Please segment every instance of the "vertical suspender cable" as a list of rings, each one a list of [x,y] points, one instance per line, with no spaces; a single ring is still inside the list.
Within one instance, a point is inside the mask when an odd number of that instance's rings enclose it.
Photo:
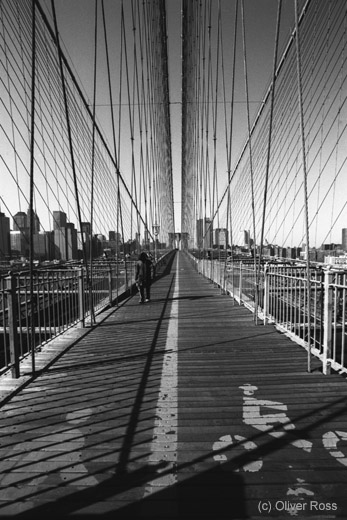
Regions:
[[[254,248],[254,270],[256,275],[256,248],[257,250],[256,241],[255,211],[254,198],[254,184],[253,161],[252,154],[251,131],[249,103],[248,78],[247,67],[246,41],[245,30],[244,0],[241,0],[242,31],[243,37],[243,52],[244,64],[245,86],[246,99],[247,113],[248,135],[249,155],[250,169],[251,191],[252,216],[253,222]],[[258,285],[256,279],[255,288],[255,310],[254,315],[255,321],[257,324],[258,308]]]
[[[215,97],[214,111],[212,111],[214,115],[214,126],[213,130],[214,152],[213,178],[212,189],[212,208],[211,215],[215,214],[214,213],[215,205],[215,198],[218,205],[218,195],[217,172],[217,132],[218,110],[218,99],[219,77],[220,40],[221,20],[221,9],[220,0],[219,0],[218,4],[217,31],[217,45],[216,72]],[[220,220],[219,216],[220,214],[218,211],[217,223],[218,235],[219,257],[218,255],[219,264],[220,266],[220,238],[221,234],[220,227]],[[222,286],[220,277],[221,275],[221,271],[219,268],[219,284],[221,288]]]
[[[118,129],[118,175],[117,198],[117,233],[119,233],[119,229],[121,226],[121,233],[123,245],[123,250],[125,270],[125,282],[127,288],[128,286],[128,272],[125,260],[125,238],[123,218],[121,201],[120,180],[120,156],[121,148],[120,144],[121,140],[122,108],[122,86],[123,64],[123,41],[122,34],[123,26],[123,22],[121,19],[121,23],[120,52],[120,61],[119,84],[119,92]],[[123,11],[123,0],[122,0],[121,8]],[[118,237],[117,242],[118,244]]]
[[[277,62],[277,57],[280,25],[281,7],[282,0],[278,0],[277,21],[276,28],[275,45],[273,62],[273,66],[271,90],[270,110],[269,121],[269,130],[267,154],[265,178],[263,208],[261,232],[259,256],[258,261],[258,267],[256,275],[257,279],[257,285],[259,288],[259,283],[261,263],[263,249],[264,233],[266,211],[268,184],[271,149],[271,145],[273,124],[274,98],[275,94],[275,86]],[[266,317],[264,318],[264,325],[266,321]]]
[[[136,12],[133,4],[133,0],[131,0],[132,25],[133,39],[133,60],[132,83],[133,81],[132,90],[132,110],[133,126],[135,123],[135,114],[136,96],[138,96],[138,77],[137,54],[137,27]],[[140,184],[139,188],[137,187],[136,170],[135,164],[133,170],[134,186],[134,195],[137,207],[141,207],[141,176],[140,179]],[[140,214],[136,213],[135,236],[137,232],[140,236],[140,224],[139,215]],[[138,97],[138,109],[140,112],[140,103]],[[140,245],[136,238],[136,248]],[[141,136],[141,130],[140,132],[140,138]],[[133,162],[135,163],[135,157]],[[139,191],[139,197],[137,196]],[[141,145],[141,138],[140,143]],[[140,126],[140,120],[139,123]]]
[[[87,285],[89,287],[90,283],[89,278],[89,272],[88,261],[86,255],[86,249],[83,235],[82,220],[81,210],[79,200],[76,171],[75,167],[74,152],[72,140],[72,136],[68,104],[66,84],[64,75],[62,53],[59,38],[58,28],[55,7],[55,0],[51,0],[52,10],[54,22],[56,42],[57,47],[60,71],[61,78],[66,120],[69,144],[74,185],[75,194],[77,207],[81,238],[83,255],[83,260],[85,265]]]
[[[93,305],[92,289],[93,283],[93,238],[94,199],[94,191],[95,169],[95,132],[96,126],[95,122],[96,112],[96,90],[97,50],[97,30],[98,20],[97,16],[98,10],[98,1],[95,0],[95,19],[94,42],[94,66],[93,89],[93,105],[92,128],[92,152],[91,175],[91,198],[90,219],[91,229],[90,233],[92,242],[90,248],[90,273],[89,296],[91,319],[91,323],[95,323],[95,317]]]
[[[34,298],[33,275],[34,247],[33,239],[34,227],[34,212],[33,208],[34,190],[34,155],[35,137],[34,133],[35,125],[35,93],[36,71],[36,1],[32,0],[32,65],[31,98],[31,124],[30,147],[30,201],[29,205],[30,225],[29,250],[30,278],[31,319],[31,345],[32,367],[32,373],[35,374],[35,311]]]
[[[211,75],[211,44],[212,18],[211,0],[209,0],[208,37],[208,54],[206,72],[207,77],[206,84],[207,82],[206,103],[206,155],[205,162],[206,166],[205,177],[205,212],[204,217],[206,217],[207,199],[209,202],[209,208],[210,220],[212,216],[211,185],[210,160],[209,138],[210,132],[210,97],[213,97],[211,85],[212,84]],[[213,228],[213,223],[211,219],[208,228],[208,238],[207,243],[211,248],[211,235]],[[213,107],[211,111],[213,113]]]
[[[129,74],[129,68],[127,48],[127,44],[125,30],[125,26],[124,9],[122,4],[121,20],[122,18],[122,32],[124,45],[125,61],[126,77],[127,85],[128,107],[129,124],[130,132],[132,164],[131,169],[131,197],[135,196],[135,202],[137,207],[136,179],[135,178],[135,155],[134,142],[135,138],[134,133],[134,99],[131,103],[130,81]],[[132,239],[133,233],[134,208],[131,204],[131,211],[130,234]]]
[[[90,277],[90,283],[88,288],[89,292],[89,303],[91,323],[95,323],[95,317],[93,303],[93,294],[92,290],[93,286],[93,231],[94,209],[94,190],[95,168],[95,118],[96,96],[96,77],[97,55],[98,24],[98,2],[95,0],[95,15],[94,38],[94,67],[93,90],[93,120],[92,143],[92,170],[90,192],[90,233],[92,241],[89,253]]]
[[[118,281],[119,271],[119,239],[118,241],[119,233],[119,215],[120,197],[119,190],[120,182],[119,167],[117,153],[115,123],[113,104],[112,90],[110,70],[110,64],[108,46],[105,11],[104,4],[104,0],[102,0],[102,13],[104,34],[105,46],[106,59],[108,79],[109,92],[110,100],[111,120],[112,130],[113,146],[114,160],[116,165],[117,183],[117,209],[116,226],[117,230],[116,241],[116,255],[117,259],[116,268],[116,276]],[[116,294],[118,302],[118,282],[117,284]],[[124,232],[123,234],[123,244],[124,242]]]
[[[307,368],[308,372],[311,372],[311,310],[311,297],[310,274],[309,240],[309,228],[308,205],[307,177],[305,143],[304,115],[303,110],[302,86],[301,65],[301,55],[299,30],[298,9],[298,0],[295,0],[295,14],[296,36],[296,51],[297,73],[298,96],[301,137],[302,158],[303,166],[304,201],[305,211],[305,223],[306,245],[306,280],[307,288],[306,292],[307,302],[308,323],[307,336],[308,347],[307,351],[308,355],[307,360]]]
[[[233,244],[231,203],[231,158],[232,148],[233,130],[234,108],[235,84],[236,55],[237,32],[238,14],[238,0],[236,0],[235,7],[234,35],[233,48],[232,76],[231,95],[231,107],[230,118],[229,139],[228,154],[227,158],[228,164],[227,163],[228,179],[228,188],[227,211],[227,229],[230,230],[229,238],[231,247],[231,254],[233,259],[233,254],[232,250]],[[226,256],[225,263],[227,260],[227,254]],[[225,266],[226,269],[226,263]]]

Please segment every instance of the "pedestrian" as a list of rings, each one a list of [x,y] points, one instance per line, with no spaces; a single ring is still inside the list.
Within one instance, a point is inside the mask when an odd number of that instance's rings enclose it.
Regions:
[[[146,302],[149,302],[150,300],[151,283],[152,279],[152,260],[149,254],[147,252],[146,257],[146,261],[145,263],[146,267],[145,278],[145,282]]]
[[[145,252],[142,252],[139,256],[136,266],[135,282],[138,288],[140,296],[140,300],[139,302],[140,304],[145,303],[145,286],[147,278],[146,273],[146,264],[147,256]]]

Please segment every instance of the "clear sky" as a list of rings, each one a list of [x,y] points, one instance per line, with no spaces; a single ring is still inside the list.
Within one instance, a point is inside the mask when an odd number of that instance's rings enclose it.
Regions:
[[[320,234],[315,245],[321,245],[323,238],[340,243],[342,227],[346,227],[345,186],[341,181],[344,173],[345,126],[346,108],[343,103],[338,116],[330,110],[330,100],[335,99],[335,107],[343,101],[346,74],[344,68],[339,69],[341,60],[346,53],[342,19],[339,31],[333,26],[331,42],[326,35],[318,42],[316,56],[314,47],[308,60],[321,68],[310,94],[310,104],[322,103],[322,97],[315,99],[316,90],[329,90],[325,112],[325,129],[332,128],[320,155],[312,161],[311,177],[315,183],[317,178],[313,176],[329,158],[331,164],[319,182],[320,194],[312,198],[312,212],[317,211],[326,191],[330,186],[330,193],[323,206],[319,228]],[[250,108],[252,120],[258,110],[270,81],[271,75],[276,25],[277,0],[244,0]],[[94,22],[95,0],[55,0],[60,36],[65,53],[71,63],[83,91],[91,105],[93,90]],[[181,120],[182,98],[181,43],[181,0],[166,0],[168,41],[168,56],[175,213],[175,229],[179,232],[181,224],[180,206],[181,196]],[[234,139],[232,167],[237,160],[247,135],[246,110],[241,32],[239,27],[238,33],[236,70]],[[98,47],[97,119],[108,143],[112,147],[110,110],[102,32],[100,30]],[[120,68],[121,0],[105,0],[105,6],[114,85],[119,83]],[[131,170],[130,139],[127,101],[125,93],[119,108],[117,92],[114,97],[116,117],[121,112],[122,125],[120,134],[120,169],[129,187]],[[235,2],[231,0],[220,0],[222,10],[223,48],[227,83],[227,97],[230,102],[230,92],[233,16]],[[282,0],[282,8],[279,57],[294,28],[294,0]],[[11,178],[11,185],[5,181],[0,193],[7,206],[1,203],[0,211],[16,213],[19,209],[26,211],[28,205],[19,208],[17,187],[12,194],[11,187],[16,185]],[[133,27],[130,8],[141,0],[123,0],[125,15],[125,26],[130,70],[133,50]],[[220,122],[218,165],[219,194],[226,186],[225,135]],[[314,121],[316,113],[312,110],[312,131],[307,142],[320,132],[319,126],[324,114]],[[40,0],[51,21],[51,0]],[[29,181],[26,177],[21,184],[22,193],[29,194]],[[339,217],[333,233],[329,235],[329,226]],[[218,101],[222,115],[222,92],[218,92]],[[302,237],[301,231],[293,239],[297,246]],[[335,139],[340,139],[339,150],[333,148]],[[219,0],[211,0],[212,7],[216,10]],[[266,238],[279,240],[275,229],[273,235]],[[296,89],[294,76],[291,80],[292,92]],[[313,16],[312,33],[317,33]],[[288,198],[279,204],[285,205],[291,203]],[[125,92],[125,74],[123,69],[123,91]],[[334,77],[334,85],[328,85],[330,77]],[[2,124],[8,116],[0,114]],[[30,162],[25,151],[25,165]],[[329,121],[329,114],[334,117],[335,121]],[[9,121],[8,136],[12,132]],[[300,8],[305,0],[299,0]],[[315,151],[309,150],[312,158]],[[334,174],[339,182],[335,184]],[[294,218],[296,209],[292,207]],[[217,32],[214,24],[212,31]],[[3,190],[6,185],[6,197]],[[319,2],[311,3],[322,6]],[[312,71],[312,78],[317,71]],[[327,146],[329,140],[332,146]]]
[[[246,29],[249,63],[250,100],[253,108],[252,116],[256,113],[270,80],[273,54],[277,6],[277,0],[245,0]],[[55,0],[60,35],[83,87],[89,99],[92,99],[92,68],[94,17],[94,0]],[[173,162],[176,231],[180,231],[181,217],[180,207],[181,195],[181,40],[181,0],[166,0],[168,40],[169,73]],[[239,51],[237,81],[238,103],[240,115],[236,139],[240,150],[246,136],[245,105],[242,53]],[[283,0],[282,14],[281,49],[289,36],[294,24],[293,0]],[[119,18],[120,0],[105,0],[105,7],[110,22],[113,16],[114,33],[119,32]],[[107,123],[109,108],[99,106],[97,115],[101,125],[105,130],[105,134],[109,137],[110,127]],[[229,20],[234,9],[234,1],[222,0],[222,10],[225,20]],[[231,60],[231,46],[225,49],[226,60]],[[126,10],[130,8],[131,0],[126,0],[123,4]],[[231,33],[232,27],[225,27],[226,39]],[[44,4],[50,12],[50,2],[45,0]],[[112,59],[117,60],[117,48]],[[212,0],[215,8],[219,0]]]

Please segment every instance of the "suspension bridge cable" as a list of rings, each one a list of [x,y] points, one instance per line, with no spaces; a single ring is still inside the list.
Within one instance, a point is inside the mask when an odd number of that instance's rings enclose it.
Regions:
[[[216,60],[216,67],[215,90],[215,97],[212,110],[213,110],[213,179],[212,196],[212,200],[211,217],[214,213],[215,205],[215,201],[218,201],[218,193],[217,170],[217,133],[218,111],[218,106],[217,102],[218,98],[219,82],[219,71],[220,49],[220,40],[221,18],[221,5],[219,0],[218,4],[217,21],[217,37]],[[220,241],[221,235],[219,214],[218,212],[217,223],[217,233],[218,239],[215,241],[218,243],[219,251],[219,261],[220,259]],[[227,242],[226,247],[227,249]],[[221,270],[220,273],[221,276]]]
[[[296,47],[297,69],[298,93],[299,112],[301,135],[302,161],[304,189],[305,220],[306,242],[306,266],[307,302],[308,324],[307,336],[308,346],[307,368],[308,372],[311,372],[311,281],[310,270],[309,227],[308,204],[307,175],[306,165],[305,140],[305,134],[304,117],[302,91],[301,62],[301,55],[298,10],[298,0],[295,0],[295,14],[296,36]]]
[[[30,140],[30,200],[29,205],[30,223],[29,250],[30,282],[30,292],[31,324],[31,332],[30,337],[31,345],[32,373],[35,374],[35,309],[33,273],[34,267],[34,245],[33,241],[34,229],[34,212],[33,208],[34,198],[34,160],[35,138],[35,108],[36,86],[36,15],[35,0],[32,0],[32,44],[31,83],[31,117]]]
[[[341,128],[341,108],[338,112],[337,131],[336,141],[335,156],[335,170],[333,182],[333,193],[331,209],[331,215],[330,230],[334,229],[333,228],[333,217],[335,205],[336,182],[338,175],[338,164],[339,146],[341,134],[340,132]],[[343,75],[340,69],[340,76],[339,99],[339,108],[342,104],[343,94],[342,86],[343,88]],[[342,54],[342,65],[344,62],[344,55],[346,40],[346,10],[345,12],[345,16],[344,31],[343,36],[344,42]],[[331,236],[330,241],[331,243]]]
[[[254,172],[253,167],[252,144],[251,135],[252,133],[251,128],[249,104],[248,72],[246,45],[245,20],[244,5],[244,1],[241,0],[241,13],[242,25],[243,47],[244,73],[247,116],[248,139],[249,153],[250,178],[251,190],[251,203],[252,213],[254,244],[253,243],[254,257],[254,262],[255,274],[256,272],[256,252],[257,248],[256,233],[255,214],[254,193]],[[255,288],[255,311],[254,315],[255,321],[257,324],[258,306],[258,285],[256,279]]]
[[[234,23],[233,32],[233,44],[232,67],[231,96],[230,118],[229,135],[229,144],[226,140],[227,152],[227,169],[228,179],[227,190],[228,194],[227,201],[227,229],[230,230],[228,234],[230,236],[231,254],[233,256],[232,252],[233,244],[232,214],[231,209],[231,163],[233,139],[234,117],[234,109],[235,87],[236,61],[237,32],[238,18],[238,0],[236,0],[235,5]],[[225,256],[225,265],[224,269],[226,269],[227,255]]]
[[[260,268],[261,257],[263,252],[264,233],[266,209],[269,174],[271,152],[273,121],[274,104],[275,96],[275,86],[277,63],[277,57],[280,29],[281,9],[282,1],[278,0],[278,4],[276,30],[273,62],[272,80],[270,101],[269,130],[267,151],[266,164],[265,177],[263,201],[263,206],[262,219],[260,243],[259,257],[257,277],[257,284],[259,284]]]
[[[119,239],[119,214],[121,210],[120,207],[121,202],[120,195],[119,163],[119,160],[117,156],[116,131],[115,126],[115,119],[113,103],[112,87],[110,65],[109,50],[106,23],[104,0],[102,0],[101,6],[102,8],[102,16],[103,28],[105,47],[106,63],[108,83],[108,89],[110,100],[111,123],[112,133],[113,153],[116,166],[116,216],[116,256],[117,260],[116,267],[116,275],[118,278],[119,272]],[[118,285],[117,283],[116,292],[116,300],[118,303]],[[126,286],[128,285],[127,280],[127,270],[125,270],[125,278]],[[122,238],[124,244],[124,235],[123,224],[122,227]]]
[[[97,52],[98,30],[98,1],[96,0],[95,1],[94,30],[94,59],[93,82],[93,108],[92,131],[92,146],[91,169],[90,203],[90,230],[91,240],[93,240],[94,222],[94,193],[95,171],[95,135],[96,131],[95,127],[96,109],[97,79]],[[91,316],[91,323],[95,323],[95,316],[94,312],[92,288],[93,288],[93,241],[90,245],[89,257],[90,267],[90,283],[88,288],[89,294],[89,304]]]
[[[123,41],[124,48],[125,66],[126,83],[128,100],[128,107],[129,127],[130,131],[131,151],[131,179],[130,188],[131,196],[133,197],[135,171],[134,156],[135,158],[134,147],[134,131],[133,116],[131,108],[130,80],[129,73],[129,63],[127,49],[127,45],[125,31],[124,7],[122,1],[121,12],[121,34]],[[133,207],[131,207],[131,222],[130,235],[133,236]]]

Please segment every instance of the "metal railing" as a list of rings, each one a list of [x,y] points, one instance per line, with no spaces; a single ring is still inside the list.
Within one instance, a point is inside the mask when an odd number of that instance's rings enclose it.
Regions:
[[[91,323],[96,314],[110,305],[123,294],[132,289],[134,282],[135,262],[131,261],[119,265],[115,263],[97,264],[90,269],[88,278],[86,269],[82,267],[67,269],[57,269],[37,270],[33,277],[33,290],[31,291],[31,281],[29,272],[15,272],[0,278],[0,373],[10,369],[13,377],[19,377],[19,361],[29,354],[34,352],[53,339],[75,326],[84,327],[87,323]]]
[[[307,350],[310,346],[311,353],[322,360],[323,372],[327,375],[332,368],[343,373],[347,372],[346,336],[347,312],[347,271],[313,266],[310,271],[310,281],[309,292],[307,286],[306,267],[274,263],[263,264],[256,278],[254,264],[239,262],[220,262],[216,260],[197,259],[191,256],[191,260],[199,272],[217,284],[240,304],[244,305],[265,323],[272,323]],[[311,316],[308,316],[308,293],[310,297]]]
[[[33,354],[50,341],[73,327],[84,327],[93,323],[96,315],[109,306],[113,305],[122,295],[135,293],[135,277],[136,261],[128,261],[121,263],[107,261],[94,263],[88,271],[82,266],[65,268],[39,269],[35,271],[32,282],[29,271],[16,272],[0,277],[0,374],[11,369],[12,377],[18,378],[20,374],[20,360],[29,355]],[[173,252],[161,251],[154,270],[154,277],[162,274]]]

